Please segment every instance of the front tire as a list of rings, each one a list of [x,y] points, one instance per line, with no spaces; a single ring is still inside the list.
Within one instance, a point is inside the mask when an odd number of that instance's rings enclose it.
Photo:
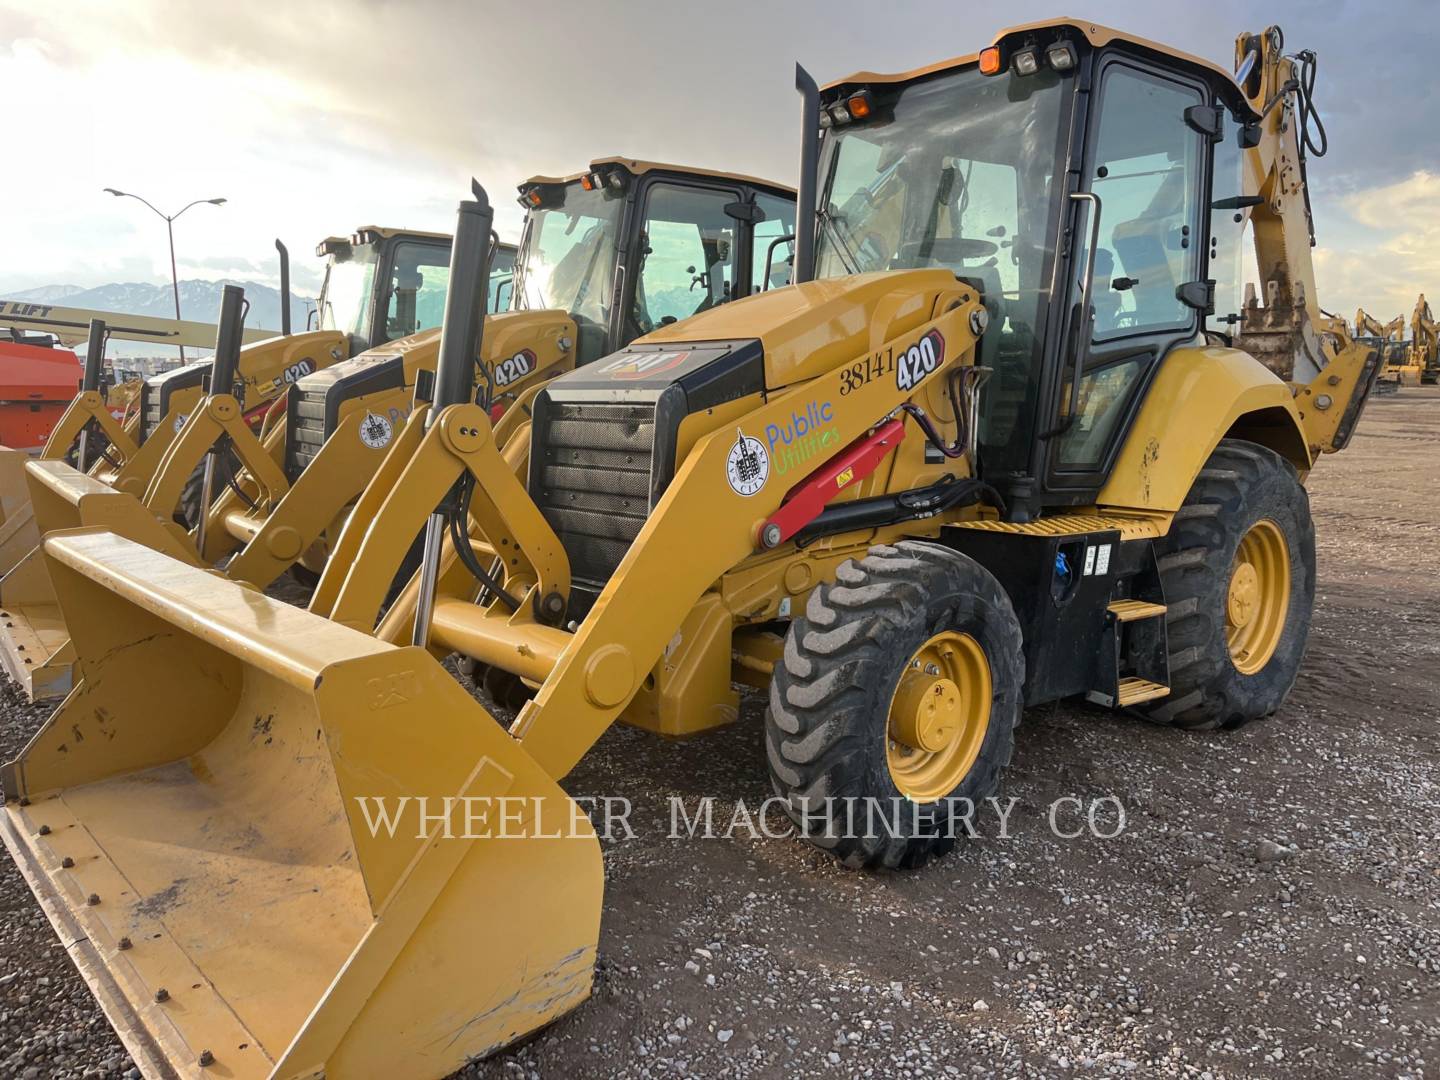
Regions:
[[[998,788],[999,775],[1010,759],[1023,701],[1024,662],[1020,627],[1007,595],[992,575],[968,557],[937,544],[911,541],[871,548],[864,559],[847,561],[836,570],[836,583],[820,585],[809,597],[805,616],[792,622],[772,682],[765,724],[767,757],[773,787],[807,838],[852,867],[916,867],[953,846],[957,821]]]
[[[1315,581],[1315,538],[1308,497],[1292,464],[1268,448],[1239,440],[1223,440],[1200,472],[1158,555],[1166,601],[1171,694],[1137,710],[1153,722],[1189,729],[1233,728],[1276,712],[1294,686],[1305,651],[1313,612]]]

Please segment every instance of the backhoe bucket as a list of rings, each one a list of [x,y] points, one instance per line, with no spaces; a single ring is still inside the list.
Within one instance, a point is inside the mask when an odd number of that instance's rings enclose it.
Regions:
[[[29,486],[29,510],[34,517],[30,527],[37,540],[0,581],[0,663],[32,702],[65,696],[73,685],[74,650],[70,645],[70,634],[55,598],[48,567],[37,538],[63,530],[84,527],[103,528],[183,559],[195,560],[177,527],[169,527],[131,495],[116,490],[60,461],[31,460],[24,470]]]
[[[25,472],[25,464],[33,458],[24,451],[0,446],[0,577],[14,568],[39,543],[39,531],[35,524]]]
[[[88,613],[73,624],[84,679],[4,774],[8,801],[0,832],[119,1034],[147,1075],[199,1077],[440,1077],[546,1024],[589,995],[604,885],[599,844],[583,812],[423,648],[397,648],[105,532],[82,531],[45,540],[61,607]]]

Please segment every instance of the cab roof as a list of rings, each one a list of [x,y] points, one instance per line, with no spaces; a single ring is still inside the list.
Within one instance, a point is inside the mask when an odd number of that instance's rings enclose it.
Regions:
[[[322,256],[328,251],[347,245],[372,242],[377,239],[389,239],[397,237],[414,237],[426,240],[436,240],[448,242],[453,238],[449,233],[370,225],[361,225],[349,236],[332,236],[324,238],[317,246],[317,256]],[[501,241],[498,247],[513,251],[517,250],[517,246],[512,243]]]
[[[1072,29],[1094,48],[1115,44],[1125,44],[1187,67],[1210,82],[1232,108],[1249,114],[1252,107],[1230,71],[1213,62],[1160,43],[1097,23],[1071,17],[1059,17],[1009,27],[999,32],[990,44],[999,45],[1010,39],[1047,30]],[[860,71],[826,84],[820,88],[826,91],[852,85],[876,85],[904,83],[979,62],[979,51],[943,60],[908,71],[896,73]]]
[[[531,177],[518,186],[522,190],[538,185],[564,184],[578,181],[584,176],[602,166],[620,166],[636,176],[652,171],[683,175],[729,180],[764,189],[784,197],[794,197],[796,189],[766,179],[730,172],[627,158],[622,156],[612,156],[593,160],[587,169],[565,176],[556,177],[539,175]]]

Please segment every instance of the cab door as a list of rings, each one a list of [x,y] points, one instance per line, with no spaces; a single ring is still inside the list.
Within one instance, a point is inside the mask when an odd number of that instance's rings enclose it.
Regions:
[[[1061,340],[1059,377],[1052,381],[1051,428],[1044,436],[1046,502],[1063,505],[1090,501],[1102,485],[1155,371],[1171,348],[1196,339],[1205,302],[1206,191],[1209,183],[1210,135],[1203,132],[1210,96],[1204,84],[1114,53],[1100,62],[1079,190],[1071,199],[1074,258],[1069,262],[1066,331]]]
[[[614,350],[651,331],[730,301],[748,290],[748,273],[742,260],[743,225],[733,209],[744,204],[741,185],[708,185],[677,177],[646,175],[638,191],[623,260],[617,270],[616,295],[620,297],[610,348]]]

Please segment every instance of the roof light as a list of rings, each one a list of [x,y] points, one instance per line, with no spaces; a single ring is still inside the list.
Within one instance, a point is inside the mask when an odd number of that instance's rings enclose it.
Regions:
[[[851,95],[845,103],[850,115],[854,120],[862,120],[871,116],[873,104],[869,90],[863,90]]]
[[[580,183],[583,189],[587,191],[595,190],[595,183],[593,174],[587,174],[580,177]]]
[[[525,198],[532,207],[539,207],[542,202],[542,196],[540,192],[537,188],[532,188],[525,194]]]
[[[607,174],[606,181],[611,191],[620,192],[626,188],[626,174],[619,169],[614,169]]]
[[[837,102],[829,107],[828,111],[832,121],[835,126],[841,126],[850,122],[851,115],[845,104]]]
[[[1056,71],[1066,71],[1075,67],[1077,60],[1075,49],[1069,41],[1060,41],[1052,44],[1046,49],[1046,59],[1052,69]]]
[[[830,129],[833,125],[833,121],[827,109],[822,107],[819,112],[819,125],[821,129]]]
[[[1011,62],[1014,73],[1021,76],[1028,76],[1033,74],[1039,69],[1040,61],[1038,50],[1032,47],[1017,51],[1012,56]]]
[[[1002,70],[1000,51],[997,46],[991,46],[981,51],[979,55],[979,70],[984,75],[996,75]]]

